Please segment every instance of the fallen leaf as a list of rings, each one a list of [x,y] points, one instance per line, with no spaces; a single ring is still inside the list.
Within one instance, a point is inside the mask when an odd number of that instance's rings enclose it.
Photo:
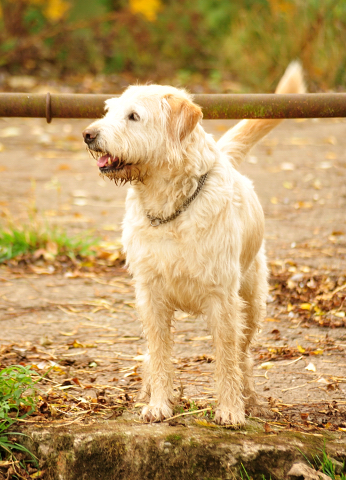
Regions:
[[[78,385],[79,386],[81,386],[79,379],[76,377],[71,379],[73,380],[72,381]]]
[[[308,202],[300,201],[294,204],[294,208],[297,209],[304,208],[306,209],[314,207],[312,202]]]
[[[302,303],[300,306],[301,309],[310,311],[312,309],[312,305],[309,303]]]
[[[71,166],[67,164],[60,164],[58,167],[59,172],[60,171],[69,170],[71,169]]]
[[[314,306],[314,309],[315,315],[320,316],[324,315],[326,313],[318,307],[316,306]]]
[[[76,334],[78,330],[77,328],[72,331],[70,332],[65,332],[59,331],[59,335],[60,334],[64,336],[72,336],[76,335]]]
[[[257,164],[258,162],[258,160],[256,156],[252,155],[251,154],[248,158],[247,162],[250,164]]]
[[[30,475],[30,478],[34,479],[43,478],[42,476],[45,472],[45,470],[38,470],[38,471]]]
[[[125,378],[132,376],[136,376],[137,378],[138,374],[136,371],[132,371],[134,372],[131,372],[124,374],[124,378]]]
[[[329,382],[325,379],[323,377],[319,379],[318,378],[317,383],[319,383],[328,384]]]
[[[324,162],[320,162],[318,166],[318,168],[323,169],[329,169],[333,167],[333,164],[331,162],[327,162],[328,161]]]
[[[323,138],[323,143],[326,144],[330,144],[335,145],[339,142],[337,142],[337,138],[334,136],[331,136]]]
[[[8,128],[1,129],[0,132],[0,137],[4,138],[13,137],[21,135],[21,129],[17,127],[6,127]]]
[[[54,273],[55,271],[55,269],[53,265],[48,265],[48,267],[47,268],[35,266],[36,265],[30,265],[30,270],[32,270],[35,274],[42,275],[50,275]]]
[[[87,200],[83,198],[75,198],[73,202],[73,204],[79,206],[83,206],[87,205]]]
[[[266,433],[272,433],[273,431],[268,423],[266,422],[264,425],[265,434]]]
[[[309,371],[316,372],[316,368],[314,364],[311,362],[304,368]]]
[[[274,367],[274,364],[271,362],[266,362],[262,363],[262,364],[258,366],[258,369],[263,369],[268,370]]]
[[[146,355],[137,355],[137,356],[133,358],[133,360],[138,361],[144,361],[146,357]]]
[[[66,374],[66,371],[62,368],[58,366],[53,366],[54,373],[55,372],[61,374]]]
[[[286,182],[283,182],[283,187],[287,189],[293,189],[294,187],[293,183],[288,181],[284,181]]]
[[[281,162],[280,168],[281,166],[281,170],[286,171],[291,171],[295,170],[295,165],[293,163],[289,162],[283,162],[282,164]]]
[[[195,423],[196,423],[201,426],[212,428],[218,428],[218,425],[215,424],[207,421],[206,419],[195,419]]]

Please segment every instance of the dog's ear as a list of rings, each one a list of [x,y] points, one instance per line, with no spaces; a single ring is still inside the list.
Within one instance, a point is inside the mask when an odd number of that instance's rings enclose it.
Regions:
[[[179,139],[181,141],[193,131],[199,121],[203,116],[201,108],[189,100],[170,94],[164,96],[164,100],[169,104],[171,111],[168,125],[169,131],[175,141]]]

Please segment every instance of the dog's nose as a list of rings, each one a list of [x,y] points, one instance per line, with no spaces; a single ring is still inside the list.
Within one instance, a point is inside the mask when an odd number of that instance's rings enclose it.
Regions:
[[[89,144],[93,143],[96,138],[98,135],[98,131],[95,129],[91,128],[87,128],[87,129],[83,131],[84,142],[89,145]]]

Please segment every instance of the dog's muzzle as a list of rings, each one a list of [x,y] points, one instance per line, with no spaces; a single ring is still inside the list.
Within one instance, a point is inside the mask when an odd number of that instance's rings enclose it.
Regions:
[[[105,174],[115,172],[124,168],[125,163],[118,158],[113,156],[107,152],[100,150],[98,146],[97,141],[99,135],[99,131],[94,128],[88,128],[83,131],[83,135],[84,141],[87,145],[89,150],[93,157],[97,159],[97,165],[102,173]]]

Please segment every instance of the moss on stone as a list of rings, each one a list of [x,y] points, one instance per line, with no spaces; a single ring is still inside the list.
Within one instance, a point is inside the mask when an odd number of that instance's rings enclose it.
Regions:
[[[106,423],[74,428],[70,430],[52,428],[42,433],[33,433],[31,448],[39,457],[42,468],[46,470],[45,480],[174,480],[227,480],[240,479],[240,469],[242,463],[249,475],[255,480],[262,480],[262,475],[273,480],[283,480],[294,462],[304,460],[303,454],[310,458],[323,448],[323,437],[293,432],[280,432],[273,434],[267,434],[259,427],[235,431],[222,428],[200,428],[193,422],[187,422],[185,426],[170,427],[166,424],[152,425],[124,422]],[[337,449],[339,459],[342,452],[346,457],[346,437],[337,438],[326,436],[326,450],[331,453]]]

